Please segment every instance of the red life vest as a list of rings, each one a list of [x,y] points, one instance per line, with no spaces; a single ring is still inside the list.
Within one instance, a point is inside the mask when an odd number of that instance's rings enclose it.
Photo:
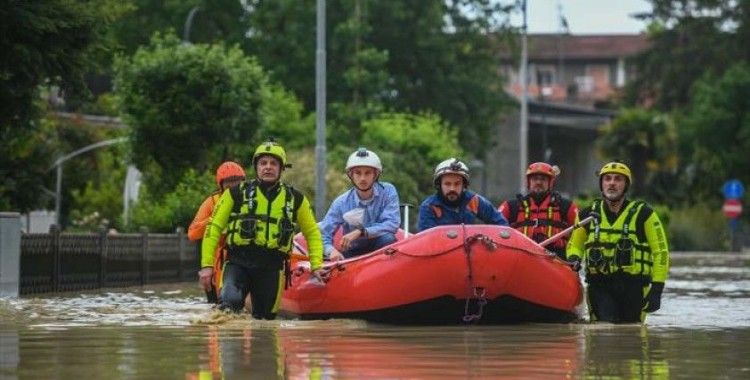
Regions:
[[[541,242],[570,226],[572,221],[567,221],[567,216],[572,202],[563,198],[557,193],[553,192],[544,199],[541,203],[537,205],[533,198],[528,195],[523,197],[518,195],[516,200],[508,201],[509,211],[509,222],[512,227],[522,232],[536,242]],[[560,248],[564,249],[567,243],[568,238],[561,238],[552,244],[552,247]]]

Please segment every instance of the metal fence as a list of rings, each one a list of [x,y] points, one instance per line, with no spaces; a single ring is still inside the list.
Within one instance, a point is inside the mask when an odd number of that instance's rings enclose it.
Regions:
[[[23,294],[74,291],[107,287],[118,287],[168,282],[195,281],[199,264],[199,257],[196,243],[188,240],[182,230],[172,234],[155,234],[144,231],[132,234],[108,234],[104,231],[97,233],[62,233],[53,227],[49,233],[30,233],[21,235],[20,272],[19,294]]]

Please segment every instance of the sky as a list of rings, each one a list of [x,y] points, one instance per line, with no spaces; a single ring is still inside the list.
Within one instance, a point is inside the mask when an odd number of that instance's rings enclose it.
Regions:
[[[529,33],[556,33],[560,31],[560,20],[558,8],[561,4],[563,14],[568,22],[571,34],[605,34],[638,33],[644,30],[646,26],[645,22],[631,18],[631,14],[651,10],[650,3],[644,0],[527,0],[528,26]],[[512,19],[512,24],[521,26],[522,22],[520,14]]]

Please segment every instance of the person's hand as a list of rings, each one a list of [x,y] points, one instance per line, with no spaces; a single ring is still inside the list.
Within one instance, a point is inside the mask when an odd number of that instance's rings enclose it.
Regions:
[[[656,311],[660,309],[660,304],[662,292],[663,292],[664,284],[663,282],[652,282],[650,290],[645,299],[646,303],[644,311],[649,313]]]
[[[329,256],[329,260],[332,261],[339,261],[344,259],[345,258],[341,252],[334,248],[330,253]]]
[[[578,272],[581,270],[581,261],[580,257],[576,256],[571,256],[571,257],[568,261],[569,266],[575,271]]]
[[[212,282],[211,282],[213,274],[213,267],[204,267],[198,272],[199,276],[199,281],[200,285],[205,289],[203,290],[210,291],[212,288]]]
[[[362,230],[358,229],[356,229],[342,236],[340,244],[341,244],[341,249],[345,251],[349,249],[351,245],[354,241],[355,240],[362,236]]]
[[[325,278],[327,273],[321,268],[319,268],[311,272],[310,281],[314,283],[319,285],[324,286],[326,282]]]

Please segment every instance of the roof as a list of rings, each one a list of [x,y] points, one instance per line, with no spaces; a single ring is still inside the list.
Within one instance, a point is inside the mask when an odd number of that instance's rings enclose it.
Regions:
[[[528,39],[528,59],[558,59],[562,58],[569,59],[609,59],[632,56],[646,50],[650,44],[645,34],[624,34],[590,35],[550,34],[529,34]],[[511,55],[505,52],[500,55],[508,59]],[[510,50],[507,45],[502,48]],[[520,51],[520,40],[518,46]]]

